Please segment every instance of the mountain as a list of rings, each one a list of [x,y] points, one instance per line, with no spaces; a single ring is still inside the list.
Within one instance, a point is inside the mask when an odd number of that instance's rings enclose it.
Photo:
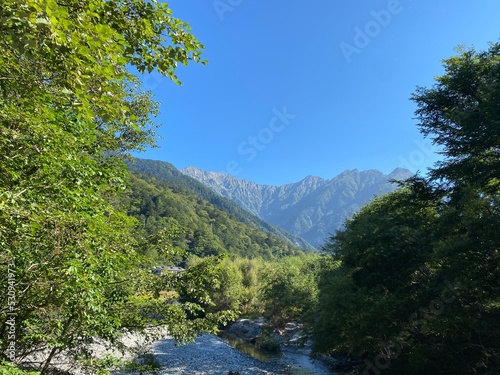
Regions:
[[[301,248],[307,250],[316,250],[313,246],[303,239],[269,223],[238,205],[231,200],[217,193],[197,180],[182,173],[170,163],[161,161],[136,158],[132,161],[126,163],[130,170],[154,177],[159,180],[167,182],[169,187],[175,192],[180,192],[187,191],[212,204],[219,209],[227,213],[237,220],[245,224],[252,226],[261,231],[270,234]]]
[[[173,245],[191,254],[203,257],[225,253],[235,256],[250,258],[261,257],[268,260],[294,255],[302,254],[304,251],[293,245],[290,241],[281,239],[272,234],[264,232],[252,225],[243,223],[225,211],[218,208],[209,202],[186,190],[180,190],[167,181],[158,179],[152,176],[133,171],[129,173],[129,187],[125,194],[121,195],[117,205],[126,211],[128,215],[137,218],[140,224],[134,231],[138,239],[167,230]],[[149,255],[161,262],[164,252],[154,247],[147,249]]]
[[[189,167],[180,171],[186,175],[194,178],[222,196],[229,198],[262,219],[306,240],[315,246],[320,247],[330,235],[343,226],[345,219],[351,216],[375,196],[394,190],[396,186],[388,180],[402,180],[412,176],[412,172],[406,169],[398,168],[388,175],[376,170],[359,171],[355,170],[348,170],[329,180],[313,176],[308,176],[299,182],[280,186],[264,185],[236,178],[230,175],[216,172],[207,172],[195,167]]]

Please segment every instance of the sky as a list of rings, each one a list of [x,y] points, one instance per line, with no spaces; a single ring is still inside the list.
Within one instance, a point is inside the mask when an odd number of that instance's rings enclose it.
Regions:
[[[443,74],[442,60],[457,54],[456,47],[463,45],[481,50],[500,39],[500,0],[380,0],[363,1],[341,0],[285,0],[263,1],[237,0],[170,0],[169,4],[174,16],[189,23],[193,33],[205,47],[204,58],[208,60],[208,65],[192,64],[178,69],[182,87],[156,74],[143,77],[143,87],[152,90],[160,104],[161,115],[155,120],[160,123],[158,147],[135,156],[170,162],[178,168],[193,166],[209,171],[228,173],[240,178],[264,184],[280,185],[299,181],[309,175],[330,179],[347,169],[377,169],[387,174],[399,166],[424,173],[440,158],[431,142],[419,133],[414,114],[417,105],[408,99],[418,86],[431,87],[435,76]]]

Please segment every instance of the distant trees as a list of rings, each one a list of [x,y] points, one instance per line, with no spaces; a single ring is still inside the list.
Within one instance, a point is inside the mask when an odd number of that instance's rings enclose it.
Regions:
[[[237,312],[239,317],[259,317],[263,316],[269,319],[270,325],[274,327],[282,327],[289,322],[299,321],[307,324],[312,320],[315,309],[318,291],[318,278],[321,267],[323,256],[316,254],[303,254],[299,256],[288,256],[280,259],[266,260],[259,258],[252,259],[237,257],[226,258],[222,263],[219,275],[220,287],[213,295],[214,305],[207,311],[217,311],[228,309]]]
[[[284,240],[288,242],[298,243],[298,246],[302,247],[308,250],[316,250],[311,245],[299,238],[260,219],[229,199],[218,194],[200,182],[183,174],[172,165],[167,162],[135,158],[126,164],[132,170],[157,179],[157,183],[162,183],[168,185],[172,192],[184,194],[188,192],[193,194],[198,197],[198,202],[201,206],[202,201],[207,201],[220,210],[218,216],[228,215],[233,219],[254,227],[259,230],[254,233],[260,235],[264,232],[272,235],[267,237],[275,244],[280,243],[277,239]]]
[[[346,228],[332,237],[326,247],[334,255],[330,265],[323,271],[319,286],[319,300],[315,325],[316,350],[322,352],[343,351],[359,356],[365,360],[359,371],[366,374],[390,373],[399,374],[493,374],[500,370],[500,284],[500,237],[497,232],[500,227],[499,182],[500,166],[500,46],[497,42],[486,51],[462,50],[459,55],[444,61],[445,74],[437,79],[433,88],[418,88],[412,99],[419,105],[416,113],[421,131],[442,147],[443,160],[434,167],[427,178],[415,177],[406,181],[398,191],[375,200],[346,223]]]
[[[264,307],[264,315],[270,319],[272,324],[281,327],[289,322],[298,321],[307,322],[310,318],[317,299],[318,289],[318,279],[321,262],[318,255],[311,254],[307,256],[285,258],[279,262],[269,264],[260,271],[261,294]]]

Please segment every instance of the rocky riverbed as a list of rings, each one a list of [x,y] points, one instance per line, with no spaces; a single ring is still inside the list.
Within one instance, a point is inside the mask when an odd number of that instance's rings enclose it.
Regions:
[[[97,360],[109,354],[119,358],[142,362],[147,358],[150,364],[157,368],[156,374],[161,375],[269,375],[285,374],[292,375],[326,375],[333,374],[322,361],[312,361],[308,355],[310,350],[291,346],[282,347],[282,356],[276,356],[269,361],[261,361],[239,351],[231,346],[228,341],[213,335],[205,334],[197,338],[192,344],[176,346],[174,339],[166,335],[166,330],[152,332],[149,338],[156,336],[163,336],[163,338],[150,341],[146,335],[129,332],[125,332],[121,340],[121,349],[101,340],[96,341],[87,348]],[[66,354],[62,353],[54,358],[52,369],[74,375],[89,375],[94,373],[88,368],[82,368],[71,361]],[[34,366],[38,363],[42,363],[48,353],[43,352],[29,357],[23,364],[29,366]],[[130,372],[114,371],[115,375],[130,375]],[[136,372],[131,375],[140,374]]]
[[[151,347],[154,357],[159,363],[161,367],[160,374],[177,375],[226,375],[230,373],[243,375],[282,374],[283,366],[277,363],[268,363],[259,361],[238,351],[230,346],[226,341],[216,336],[206,334],[196,339],[194,343],[182,346],[175,346],[174,339],[166,339],[155,342]]]
[[[326,365],[319,361],[311,361],[306,350],[290,348],[285,348],[280,358],[267,362],[263,362],[246,355],[231,347],[228,342],[216,336],[206,334],[196,339],[194,343],[183,346],[175,346],[174,340],[168,339],[157,341],[151,347],[153,355],[161,367],[158,373],[168,375],[221,375],[234,374],[249,375],[266,374],[270,375],[279,374],[323,375],[332,374]]]

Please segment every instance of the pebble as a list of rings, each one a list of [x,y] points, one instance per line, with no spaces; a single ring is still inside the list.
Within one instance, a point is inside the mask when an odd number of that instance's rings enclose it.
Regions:
[[[175,346],[175,341],[169,338],[157,341],[151,346],[152,352],[161,366],[158,374],[165,375],[228,375],[231,371],[243,375],[275,375],[282,374],[283,366],[278,364],[262,362],[252,358],[232,348],[228,343],[216,336],[205,334],[197,338],[195,342],[187,345],[179,346]]]

